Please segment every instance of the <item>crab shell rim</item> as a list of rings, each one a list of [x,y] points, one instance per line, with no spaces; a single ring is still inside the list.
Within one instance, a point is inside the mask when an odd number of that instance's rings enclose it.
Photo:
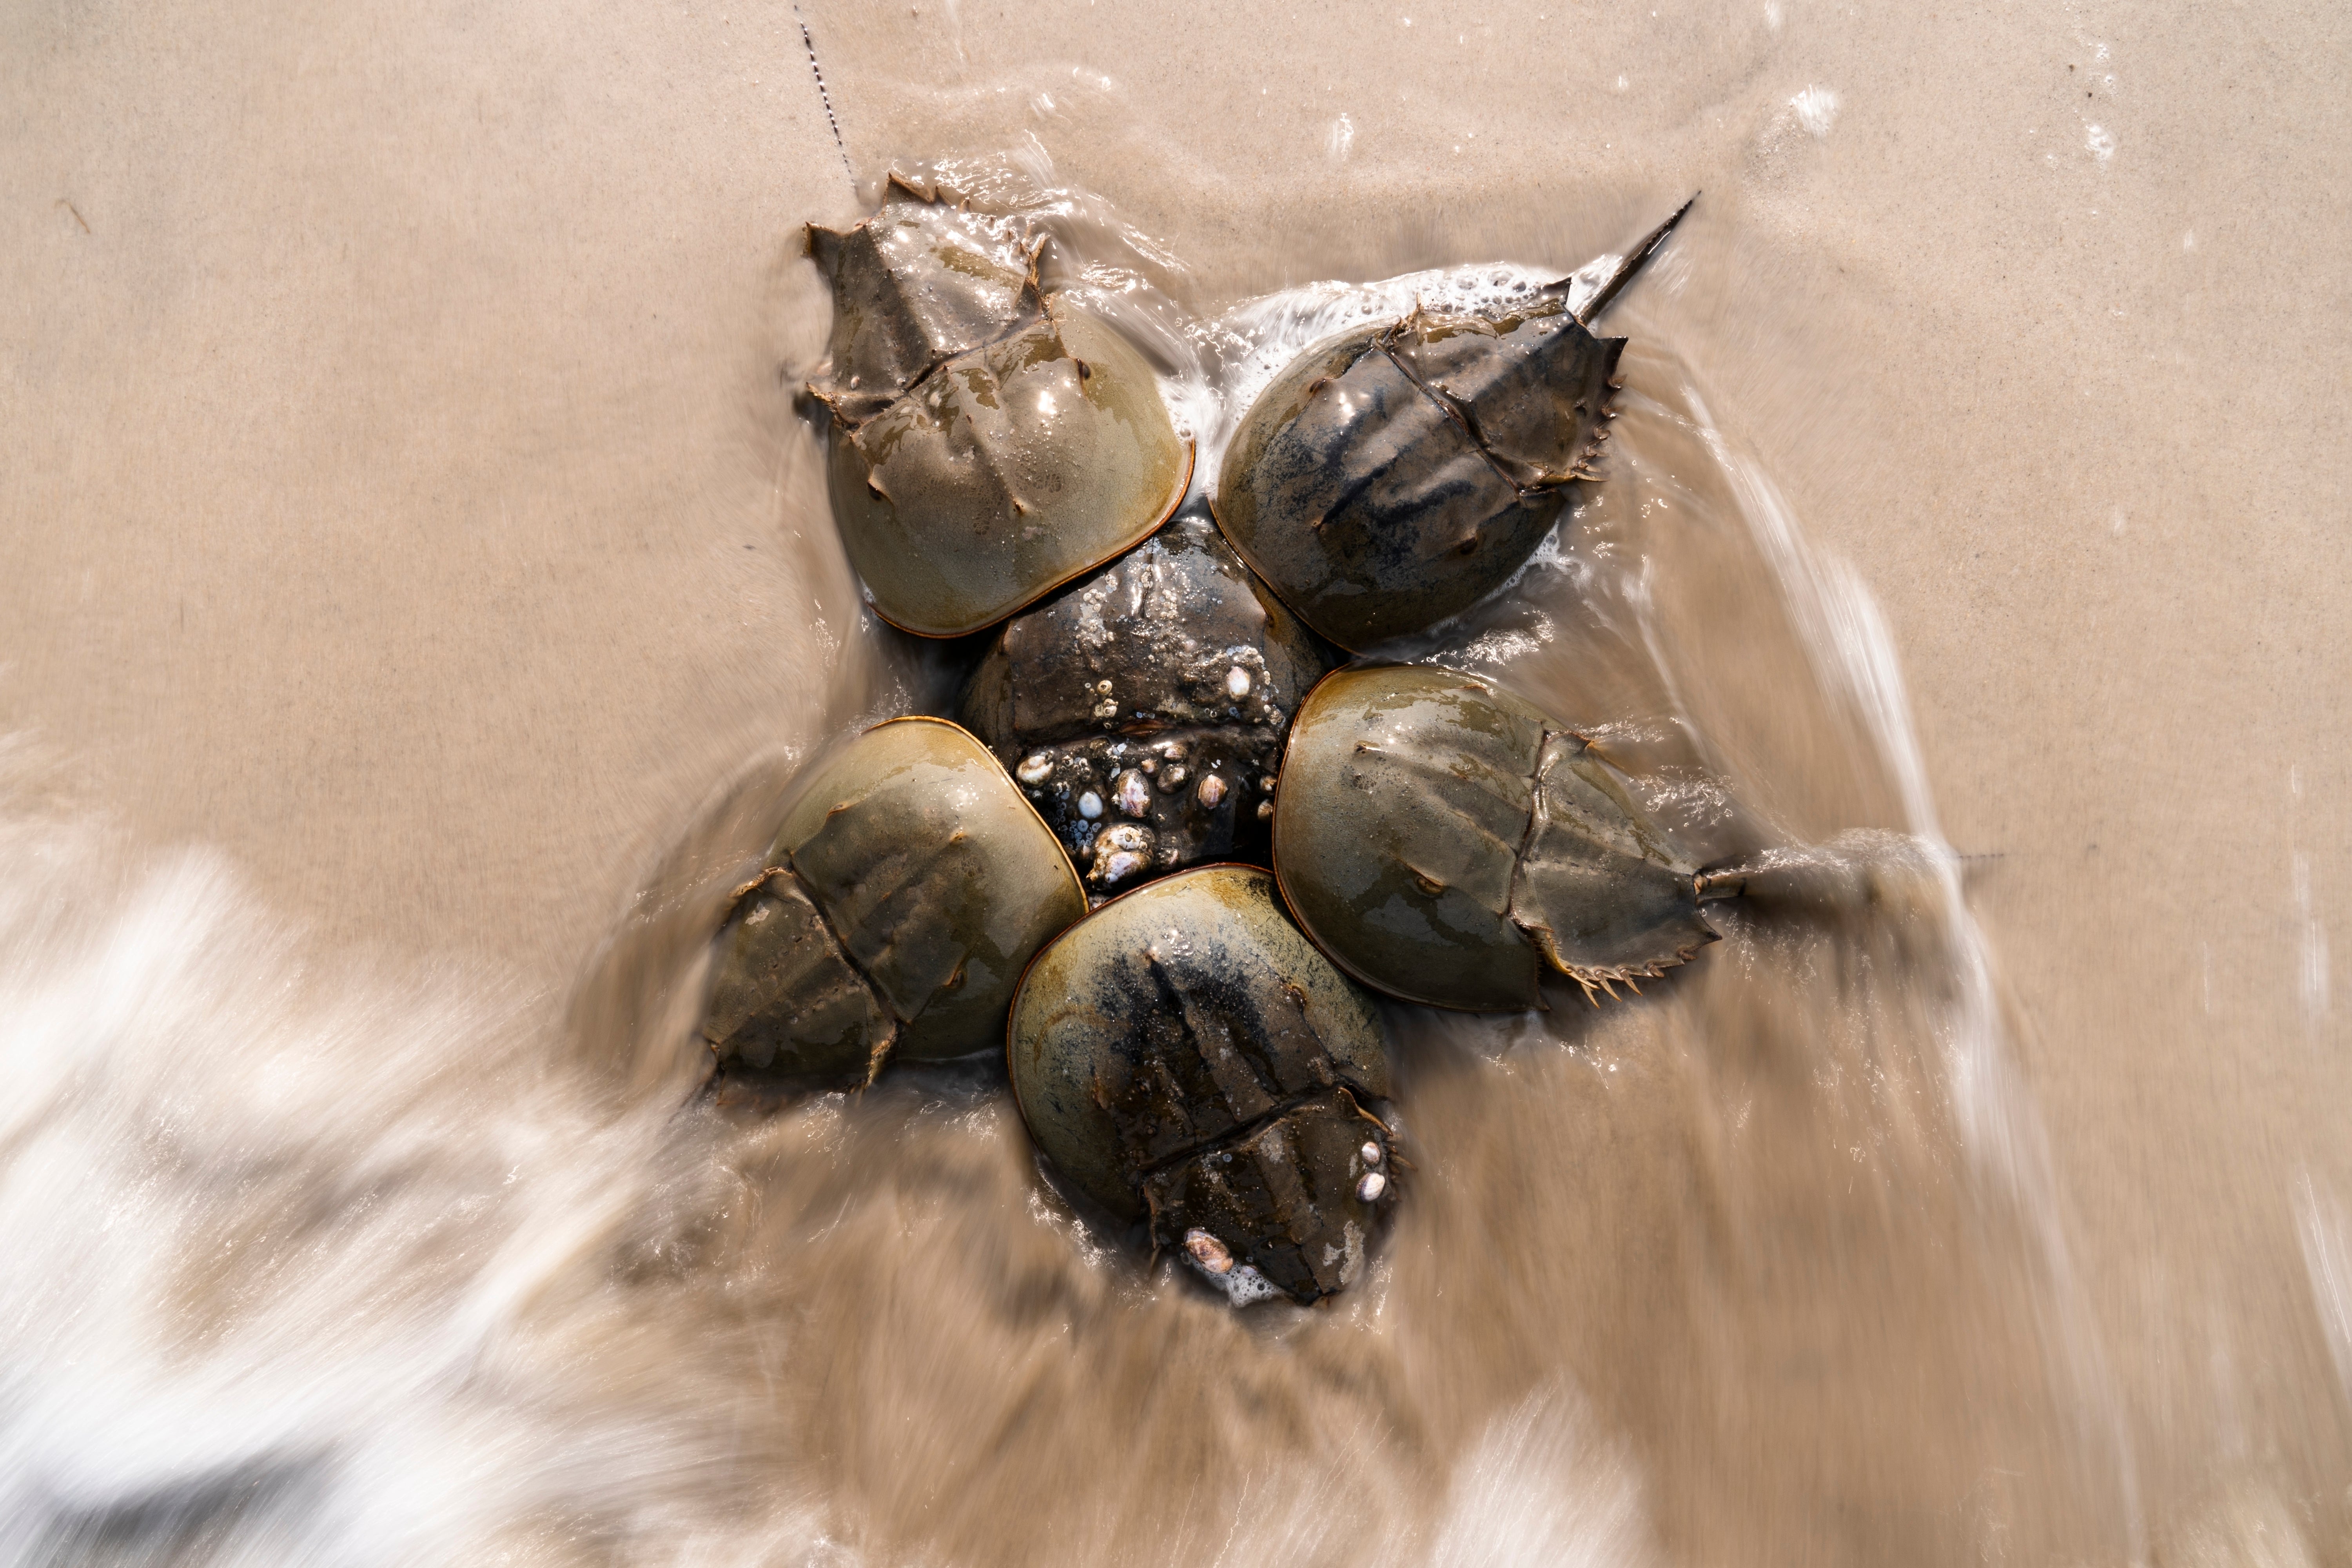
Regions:
[[[1328,961],[1332,958],[1298,921],[1274,873],[1266,867],[1244,861],[1219,860],[1189,867],[1120,892],[1088,910],[1085,915],[1040,945],[1025,965],[1013,990],[1013,1000],[1007,1010],[1003,1050],[1007,1082],[1025,1131],[1032,1124],[1027,1108],[1022,1098],[1019,1075],[1014,1069],[1014,1019],[1031,973],[1053,948],[1081,926],[1113,905],[1140,894],[1163,890],[1190,878],[1218,871],[1240,871],[1264,877],[1274,882],[1282,913]],[[1368,984],[1344,966],[1332,960],[1343,976]],[[1029,1138],[1034,1150],[1052,1162],[1032,1131]],[[1384,994],[1377,986],[1368,986],[1376,997]]]
[[[1291,615],[1316,636],[1353,658],[1360,654],[1360,649],[1340,641],[1309,621],[1291,596],[1284,591],[1264,569],[1255,557],[1226,525],[1221,513],[1216,488],[1212,486],[1204,489],[1202,500],[1212,522],[1226,543],[1243,562],[1253,576],[1289,611]],[[1288,742],[1286,736],[1285,750],[1286,761]],[[1302,698],[1298,706],[1303,708],[1306,700]],[[1338,671],[1327,671],[1325,678]],[[1289,902],[1286,891],[1285,903]]]
[[[1423,636],[1473,609],[1500,591],[1511,580],[1507,577],[1461,608],[1413,630],[1393,633],[1360,643],[1353,643],[1341,639],[1309,617],[1262,564],[1255,554],[1226,525],[1220,510],[1218,488],[1214,484],[1204,489],[1202,500],[1218,531],[1253,574],[1289,610],[1291,614],[1318,637],[1353,658],[1360,658],[1367,647],[1374,647],[1401,637]],[[1293,364],[1362,331],[1361,326],[1339,330],[1305,346],[1294,358]],[[1255,405],[1255,400],[1242,411],[1241,423],[1245,424]],[[1222,481],[1224,454],[1220,455],[1218,479]],[[1559,527],[1565,518],[1555,519],[1554,529]],[[1283,372],[1276,372],[1276,380],[1291,367],[1286,365]],[[1238,438],[1240,426],[1236,426],[1234,437]],[[1233,450],[1229,443],[1224,452]],[[1338,673],[1337,668],[1326,675]],[[1410,662],[1387,660],[1378,662]]]
[[[1282,830],[1285,818],[1279,795],[1270,837],[1273,875],[1290,920],[1339,970],[1381,995],[1418,1005],[1477,1016],[1497,1016],[1549,1010],[1539,986],[1534,1007],[1509,1005],[1475,1007],[1431,999],[1408,991],[1402,985],[1370,975],[1337,951],[1308,920],[1283,875]],[[1383,668],[1434,668],[1491,689],[1496,684],[1486,678],[1432,661],[1375,659],[1353,661],[1327,672],[1297,704],[1291,730],[1285,740],[1280,777],[1289,777],[1290,752],[1299,732],[1297,719],[1312,704],[1316,692],[1335,677]],[[1537,978],[1539,984],[1550,966],[1538,955]]]
[[[860,738],[895,724],[932,724],[941,726],[963,737],[987,756],[1012,788],[1013,795],[1051,840],[1062,867],[1068,874],[1082,900],[1087,897],[1083,879],[1053,829],[992,750],[969,730],[953,720],[929,714],[903,714],[882,720],[859,731]],[[969,1055],[977,1056],[984,1053],[987,1047],[982,1047]],[[1024,963],[1021,979],[1025,978],[1028,965]],[[1059,937],[1058,932],[1038,950]],[[1020,981],[1016,980],[1014,990],[1016,995]]]
[[[1052,844],[1056,858],[1077,898],[1082,911],[1077,919],[1044,941],[1024,963],[1010,992],[1006,1005],[1007,1053],[1012,1007],[1037,957],[1092,911],[1086,907],[1088,896],[1081,875],[1055,834],[992,750],[969,730],[952,720],[928,714],[902,714],[883,720],[859,730],[856,740],[898,724],[929,724],[943,727],[968,741],[992,764],[1005,782],[1011,793]],[[983,1044],[956,1058],[904,1059],[974,1062],[989,1055],[992,1047]],[[787,805],[787,816],[794,806]]]
[[[1150,522],[1114,549],[1040,586],[1034,592],[985,621],[954,629],[929,630],[902,623],[887,614],[852,563],[850,569],[861,587],[860,603],[886,624],[905,634],[933,641],[950,641],[983,633],[1026,611],[1055,592],[1122,557],[1141,545],[1174,517],[1190,493],[1197,461],[1197,440],[1189,437],[1180,437],[1185,450],[1183,468],[1171,497]]]

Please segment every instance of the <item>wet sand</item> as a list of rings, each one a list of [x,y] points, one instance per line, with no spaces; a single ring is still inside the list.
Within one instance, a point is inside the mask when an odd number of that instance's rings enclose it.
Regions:
[[[893,161],[1011,152],[1039,177],[1095,191],[1181,261],[1179,292],[1204,309],[1318,277],[1365,278],[1490,257],[1575,265],[1703,189],[1682,249],[1612,324],[1667,347],[1824,558],[1848,562],[1886,619],[1936,806],[1996,964],[2003,1052],[2032,1127],[2020,1189],[1982,1174],[1932,1013],[1887,1032],[1916,1058],[1855,1058],[1817,1026],[1876,1005],[1844,990],[1759,1022],[1713,977],[1538,1051],[1404,1016],[1432,1171],[1372,1316],[1348,1337],[1235,1328],[1174,1288],[1140,1303],[1115,1266],[1069,1272],[999,1103],[947,1098],[972,1140],[925,1144],[919,1092],[765,1131],[771,1215],[854,1210],[905,1245],[785,1226],[796,1280],[762,1310],[790,1328],[793,1519],[762,1550],[796,1562],[826,1530],[877,1560],[1020,1561],[1040,1529],[1066,1559],[1198,1560],[1251,1542],[1338,1552],[1349,1519],[1443,1560],[1480,1518],[1611,1561],[2352,1561],[2352,1146],[2340,960],[2347,875],[2346,436],[2347,23],[2297,8],[1856,13],[1792,3],[1657,16],[1559,4],[1444,8],[807,4],[598,15],[522,8],[23,12],[5,26],[8,431],[0,489],[0,728],[39,737],[51,795],[141,858],[215,846],[313,950],[417,973],[455,961],[530,1014],[594,1015],[605,947],[727,787],[888,701],[908,656],[860,621],[792,391],[824,340],[824,290],[796,251],[801,222],[847,219]],[[1801,661],[1759,654],[1749,689],[1691,694],[1766,817],[1803,835],[1908,823],[1888,771],[1786,689]],[[1439,1238],[1457,1275],[1414,1283],[1414,1247]],[[1666,617],[1739,613],[1729,587]],[[1091,1453],[1116,1456],[1124,1478],[1070,1479]],[[762,1267],[756,1225],[720,1270]]]

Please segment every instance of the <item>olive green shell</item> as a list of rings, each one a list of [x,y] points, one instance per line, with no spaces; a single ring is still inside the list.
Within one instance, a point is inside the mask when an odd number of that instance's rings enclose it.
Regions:
[[[743,889],[719,939],[717,972],[702,1032],[723,1064],[814,1079],[867,1081],[890,1056],[926,1060],[961,1058],[994,1045],[1023,969],[1042,943],[1085,913],[1085,895],[1066,858],[994,761],[971,735],[946,721],[919,718],[890,721],[868,731],[819,765],[787,814],[761,877]]]
[[[1295,721],[1275,816],[1275,860],[1283,892],[1302,926],[1343,969],[1378,988],[1411,1001],[1476,1012],[1539,1007],[1538,976],[1546,962],[1591,993],[1684,963],[1717,935],[1699,915],[1693,870],[1643,816],[1621,773],[1585,741],[1524,702],[1475,678],[1428,665],[1341,669],[1318,686]]]
[[[996,752],[1101,895],[1190,865],[1236,858],[1264,861],[1270,841],[1271,796],[1290,717],[1328,663],[1319,643],[1245,567],[1205,517],[1181,516],[1110,567],[1009,621],[967,685],[959,717]]]
[[[1037,287],[1034,252],[1011,238],[1003,220],[982,219],[894,183],[879,213],[845,236],[812,227],[811,248],[832,284],[835,303],[831,375],[810,384],[833,413],[828,486],[845,551],[880,616],[923,637],[955,637],[981,629],[1136,544],[1172,514],[1191,481],[1192,447],[1176,434],[1150,365],[1116,331]]]
[[[1391,1135],[1370,1110],[1391,1091],[1385,1047],[1375,1005],[1307,941],[1282,912],[1270,876],[1252,867],[1197,868],[1112,900],[1043,950],[1024,981],[1010,1019],[1007,1058],[1017,1100],[1031,1133],[1065,1182],[1115,1215],[1149,1221],[1157,1246],[1182,1247],[1194,1231],[1206,1231],[1243,1268],[1303,1303],[1335,1291],[1357,1277],[1378,1212],[1394,1194],[1388,1177],[1366,1189],[1367,1171],[1390,1171]]]
[[[1243,557],[1321,635],[1350,651],[1426,628],[1467,608],[1514,574],[1556,524],[1577,481],[1591,478],[1612,411],[1612,376],[1625,340],[1596,338],[1566,309],[1564,283],[1543,292],[1522,310],[1499,316],[1425,314],[1338,335],[1306,351],[1254,400],[1223,460],[1213,501],[1216,519]]]
[[[809,225],[807,247],[832,288],[835,306],[828,374],[811,387],[849,426],[863,423],[944,361],[1004,336],[1037,312],[1035,260],[1040,242],[1024,242],[1013,223],[938,201],[894,174],[886,186],[883,205],[870,219],[844,233]]]

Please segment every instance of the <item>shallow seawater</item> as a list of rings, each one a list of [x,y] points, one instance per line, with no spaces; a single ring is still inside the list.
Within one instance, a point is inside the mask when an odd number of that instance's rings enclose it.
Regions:
[[[0,853],[0,1561],[49,1563],[1607,1563],[1787,1562],[1813,1540],[1836,1562],[2143,1561],[2148,1531],[2115,1375],[2083,1298],[2036,1104],[2019,1079],[2001,955],[1970,912],[1971,860],[1945,841],[1892,637],[1861,579],[1814,545],[1706,373],[1708,345],[1655,330],[1643,297],[1727,262],[1696,228],[1601,323],[1633,339],[1606,473],[1523,574],[1457,622],[1390,652],[1486,673],[1597,739],[1701,860],[1780,853],[1785,900],[1714,910],[1725,940],[1664,980],[1596,1007],[1564,985],[1543,1012],[1497,1020],[1389,1007],[1412,1173],[1369,1279],[1328,1308],[1232,1310],[1164,1259],[1158,1268],[1070,1212],[1042,1176],[992,1068],[898,1071],[871,1091],[760,1110],[705,1099],[694,1026],[709,936],[813,742],[747,752],[679,817],[566,996],[522,992],[488,966],[403,967],[315,948],[210,853],[132,866],[98,826],[47,804],[39,757],[13,752]],[[1506,299],[1556,275],[1538,258],[1220,300],[1101,198],[980,163],[938,172],[1048,229],[1057,274],[1153,354],[1213,484],[1215,456],[1254,389],[1315,337],[1412,303]],[[959,650],[918,645],[865,617],[824,706],[835,735],[895,710],[951,703]],[[2314,1268],[2343,1269],[2343,1220],[2312,1196]],[[793,548],[831,552],[830,519],[811,510],[781,520]],[[1755,1495],[1812,1500],[1772,1538],[1754,1532]]]

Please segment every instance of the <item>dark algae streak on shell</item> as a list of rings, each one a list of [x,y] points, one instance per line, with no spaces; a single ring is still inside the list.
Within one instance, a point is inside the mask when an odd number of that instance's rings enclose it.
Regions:
[[[829,492],[846,552],[884,620],[919,636],[955,637],[979,630],[1132,546],[1171,516],[1189,484],[1192,451],[1175,431],[1149,363],[1117,331],[1038,285],[1036,245],[1023,240],[1013,221],[970,213],[893,177],[877,213],[845,234],[810,226],[810,251],[833,288],[835,310],[829,372],[809,389],[831,412]]]
[[[1241,553],[1320,635],[1351,651],[1428,627],[1465,609],[1513,575],[1559,521],[1577,482],[1596,478],[1623,339],[1598,339],[1586,327],[1672,231],[1680,211],[1639,245],[1578,314],[1570,310],[1570,280],[1550,284],[1525,304],[1491,314],[1433,314],[1418,309],[1403,319],[1340,334],[1307,350],[1254,400],[1223,458],[1213,500],[1217,521]]]
[[[722,1069],[825,1084],[868,1082],[888,1058],[954,1059],[994,1046],[1023,969],[1043,943],[1085,913],[1086,899],[1066,856],[988,752],[962,729],[939,719],[896,719],[869,730],[815,766],[790,807],[761,875],[741,888],[718,940],[716,973],[701,1031]]]
[[[1592,993],[1664,973],[1717,937],[1699,914],[1694,871],[1647,819],[1621,773],[1580,736],[1486,681],[1433,666],[1381,666],[1339,670],[1314,689],[1294,722],[1275,820],[1275,859],[1283,891],[1302,926],[1343,968],[1378,988],[1411,1001],[1471,1011],[1520,1010],[1541,1005],[1538,975],[1547,964]]]
[[[1395,1196],[1393,1138],[1379,1113],[1391,1082],[1376,1005],[1307,942],[1284,914],[1269,875],[1252,867],[1200,867],[1114,900],[1043,950],[1022,984],[1007,1034],[1010,1074],[1026,1125],[1063,1181],[1116,1217],[1148,1223],[1155,1248],[1171,1249],[1237,1303],[1278,1293],[1307,1305],[1359,1279],[1380,1216]]]
[[[996,752],[1079,865],[1099,898],[1176,868],[1213,860],[1265,858],[1278,766],[1291,714],[1327,666],[1321,645],[1250,573],[1205,518],[1182,516],[1108,569],[1009,621],[967,685],[959,716]]]

